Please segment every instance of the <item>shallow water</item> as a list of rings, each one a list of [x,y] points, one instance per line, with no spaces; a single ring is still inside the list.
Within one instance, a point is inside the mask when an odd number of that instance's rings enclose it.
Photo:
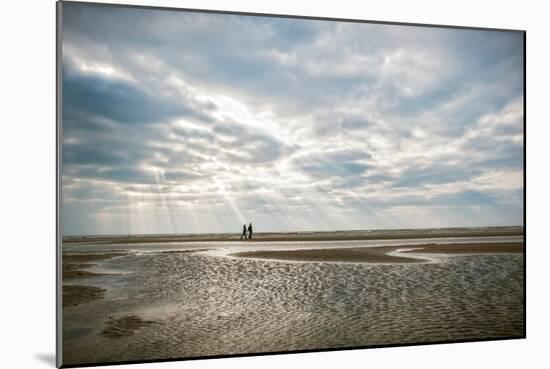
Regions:
[[[106,250],[133,250],[129,255],[97,263],[97,270],[119,271],[123,274],[95,277],[73,282],[107,288],[106,299],[64,309],[64,364],[155,359],[262,352],[489,338],[518,337],[524,335],[523,316],[523,254],[437,257],[437,262],[424,264],[294,263],[225,257],[226,253],[260,247],[267,249],[373,246],[369,241],[343,241],[326,243],[317,242],[258,245],[233,243],[205,243],[170,245],[101,245],[70,247],[65,251]],[[132,335],[125,337],[106,337],[100,334],[109,317],[119,318],[133,314],[156,323],[141,328]],[[158,251],[191,248],[211,250],[192,253],[163,253]],[[397,240],[392,244],[405,245],[431,243],[425,240]],[[377,241],[378,245],[393,245],[387,241]]]

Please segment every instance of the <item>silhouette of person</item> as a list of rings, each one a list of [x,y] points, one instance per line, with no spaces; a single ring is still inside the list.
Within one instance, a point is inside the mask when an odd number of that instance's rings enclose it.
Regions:
[[[243,230],[242,234],[240,238],[242,240],[244,236],[245,241],[247,238],[247,234],[246,236],[247,231],[246,224],[243,224]]]
[[[252,239],[252,235],[253,231],[252,225],[250,222],[248,229],[249,235],[249,239]]]

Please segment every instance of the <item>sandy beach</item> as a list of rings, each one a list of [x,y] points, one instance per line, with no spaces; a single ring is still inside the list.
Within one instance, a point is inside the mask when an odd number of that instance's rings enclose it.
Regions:
[[[110,244],[105,237],[85,243],[84,237],[64,243],[63,264],[63,347],[65,364],[79,364],[281,351],[445,341],[524,337],[523,304],[523,262],[524,242],[517,229],[508,227],[502,229],[426,230],[405,238],[406,231],[378,231],[379,240],[356,238],[367,237],[367,232],[335,233],[276,234],[254,242],[212,241],[210,236],[191,236],[201,241],[167,241],[162,237],[131,237],[123,244],[120,237]]]

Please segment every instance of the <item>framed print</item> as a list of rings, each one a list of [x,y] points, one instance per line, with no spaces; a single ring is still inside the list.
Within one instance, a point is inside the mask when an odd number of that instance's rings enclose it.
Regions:
[[[396,23],[376,21],[59,1],[57,79],[58,115],[58,297],[57,365],[65,367],[439,343],[525,338],[525,31]]]

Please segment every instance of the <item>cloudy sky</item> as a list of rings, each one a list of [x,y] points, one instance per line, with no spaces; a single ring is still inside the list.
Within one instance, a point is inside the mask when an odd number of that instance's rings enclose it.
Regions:
[[[62,225],[64,234],[112,234],[240,232],[243,223],[253,222],[257,231],[279,231],[509,225],[523,225],[523,37],[521,33],[430,28],[180,12],[66,3],[63,7],[63,104]]]

